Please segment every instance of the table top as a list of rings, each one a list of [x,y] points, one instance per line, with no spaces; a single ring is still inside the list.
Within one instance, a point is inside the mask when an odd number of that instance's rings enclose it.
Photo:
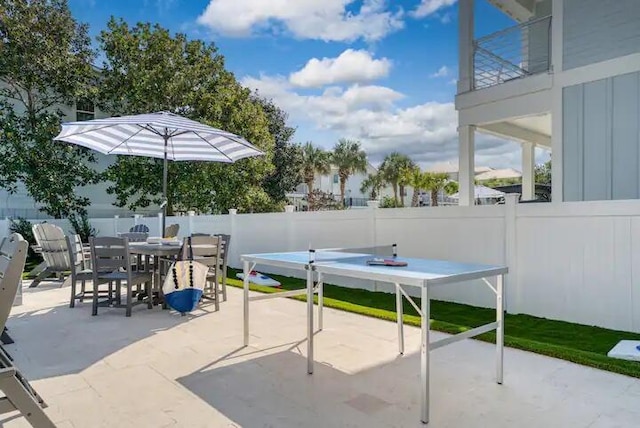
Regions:
[[[418,286],[458,282],[466,280],[477,279],[498,275],[506,274],[508,270],[507,266],[487,265],[439,260],[383,256],[371,254],[335,251],[322,251],[316,250],[313,254],[315,258],[313,264],[313,269],[318,272],[380,281],[393,282]],[[250,254],[241,256],[242,260],[265,265],[296,269],[305,269],[310,263],[310,253],[306,251],[295,252]],[[375,258],[383,258],[406,262],[407,266],[388,266],[368,265],[367,261]]]
[[[129,242],[129,249],[132,254],[150,255],[157,256],[173,256],[179,254],[182,245],[151,244],[146,242]]]

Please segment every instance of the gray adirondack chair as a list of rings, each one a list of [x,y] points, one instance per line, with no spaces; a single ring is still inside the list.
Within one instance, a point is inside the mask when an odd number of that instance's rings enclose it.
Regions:
[[[35,239],[37,243],[38,250],[43,257],[43,261],[40,266],[36,269],[37,275],[30,285],[30,287],[37,287],[39,283],[53,273],[57,274],[58,278],[64,282],[64,275],[70,271],[71,267],[65,234],[61,228],[55,225],[47,223],[33,225],[33,231]]]
[[[7,353],[0,347],[0,391],[4,392],[4,397],[0,398],[0,414],[19,411],[34,428],[55,428],[55,426],[43,410],[46,405],[42,399],[15,366]],[[7,239],[3,240],[0,250],[0,331],[3,330],[11,310],[12,304],[19,286],[27,255],[28,243],[18,234],[13,234]]]

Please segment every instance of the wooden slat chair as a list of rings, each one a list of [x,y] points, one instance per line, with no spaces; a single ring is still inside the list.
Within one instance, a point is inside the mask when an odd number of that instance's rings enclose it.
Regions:
[[[203,299],[214,301],[215,311],[219,310],[219,292],[217,283],[220,273],[221,260],[220,255],[220,238],[215,236],[192,236],[191,241],[193,252],[194,260],[209,267],[209,273],[207,277],[207,283],[203,292]],[[182,254],[183,260],[187,260],[188,256],[188,247],[187,238],[183,239]]]
[[[150,230],[149,227],[143,224],[138,224],[130,228],[129,232],[147,233],[148,234]]]
[[[70,308],[74,308],[76,300],[83,302],[85,298],[92,298],[94,291],[93,287],[89,290],[86,289],[86,281],[93,281],[93,273],[89,266],[91,261],[85,258],[85,251],[80,235],[76,235],[66,236],[71,268],[71,291]],[[77,286],[79,280],[80,282],[80,292],[77,291]],[[98,291],[103,295],[107,294],[107,291]]]
[[[4,397],[0,397],[0,414],[19,411],[34,428],[56,428],[53,423],[43,410],[47,405],[15,366],[12,360],[4,350],[0,347],[0,391],[4,392]],[[18,234],[13,234],[7,239],[3,240],[0,250],[0,331],[3,330],[19,286],[27,255],[28,243]]]
[[[180,228],[179,224],[172,224],[165,228],[164,237],[167,238],[172,238],[177,237]]]
[[[227,278],[228,258],[230,242],[231,236],[227,234],[216,234],[221,239],[220,248],[221,270],[220,277],[217,282],[221,288],[222,300],[225,301],[227,300]]]
[[[71,267],[65,234],[61,228],[55,225],[47,223],[33,225],[33,233],[41,254],[43,258],[42,269],[30,285],[30,287],[37,287],[39,283],[53,273],[57,274],[60,280],[64,280],[64,274],[70,271]]]
[[[131,254],[129,250],[129,244],[127,238],[113,237],[91,237],[90,242],[93,271],[93,302],[92,315],[97,315],[99,306],[104,304],[116,307],[126,307],[126,317],[131,316],[133,306],[145,302],[142,300],[133,301],[133,285],[144,284],[147,307],[152,309],[152,274],[148,272],[134,271],[131,265]],[[99,302],[99,286],[106,283],[110,285],[106,301]],[[121,286],[125,281],[126,293],[126,303],[121,305]],[[112,285],[115,281],[116,286],[115,297],[112,291]]]

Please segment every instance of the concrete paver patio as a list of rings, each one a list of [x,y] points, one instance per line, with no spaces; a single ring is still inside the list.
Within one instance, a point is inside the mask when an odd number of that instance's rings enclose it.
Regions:
[[[230,288],[229,299],[217,313],[209,306],[187,317],[157,308],[135,307],[132,318],[125,318],[123,309],[102,309],[97,317],[91,317],[89,301],[70,309],[67,305],[70,289],[44,282],[38,289],[25,289],[24,306],[16,307],[7,325],[16,344],[6,346],[19,367],[50,406],[46,411],[60,428],[130,427],[419,427],[419,329],[406,327],[406,356],[397,356],[396,324],[325,308],[324,330],[317,335],[315,375],[306,375],[305,304],[296,301],[280,299],[251,303],[251,347],[242,348],[242,303],[240,290]],[[640,427],[640,380],[610,373],[512,349],[505,349],[505,385],[494,383],[494,345],[468,340],[432,352],[431,417],[430,427]],[[21,417],[0,415],[0,426],[13,428],[29,426]],[[434,340],[445,336],[434,332]]]

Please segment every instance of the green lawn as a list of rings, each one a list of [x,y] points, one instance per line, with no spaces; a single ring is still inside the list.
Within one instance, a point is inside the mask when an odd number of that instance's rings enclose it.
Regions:
[[[505,319],[505,345],[511,347],[558,358],[593,367],[635,377],[640,378],[640,362],[625,361],[610,358],[605,355],[620,339],[640,340],[640,334],[617,331],[524,315],[514,315],[506,314]],[[372,317],[396,321],[395,302],[395,295],[386,293],[355,289],[326,284],[324,289],[325,306]],[[457,333],[493,321],[495,316],[495,310],[439,301],[431,301],[431,329],[449,333]],[[404,310],[404,324],[420,326],[420,319],[413,307],[405,299]],[[273,275],[281,283],[283,290],[304,288],[305,284],[303,280]],[[236,270],[230,270],[228,285],[242,288],[242,282],[234,278]],[[251,290],[268,293],[278,292],[277,289],[252,285]],[[486,333],[476,338],[484,341],[495,342],[495,333]],[[307,297],[303,295],[291,298],[304,301]]]

